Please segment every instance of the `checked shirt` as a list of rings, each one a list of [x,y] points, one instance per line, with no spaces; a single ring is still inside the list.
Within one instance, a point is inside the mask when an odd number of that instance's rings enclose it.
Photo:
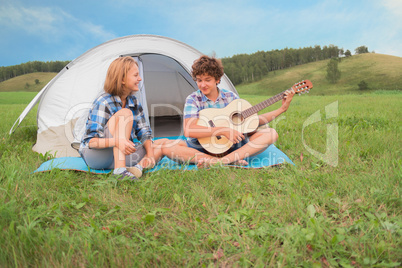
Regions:
[[[114,96],[108,93],[102,93],[94,102],[91,109],[90,109],[86,125],[86,130],[80,146],[80,152],[83,148],[87,148],[90,140],[95,137],[104,138],[105,136],[105,128],[106,124],[111,117],[122,108],[122,103],[119,96]],[[143,112],[143,108],[135,96],[129,95],[127,98],[126,108],[130,109],[133,112],[134,118],[133,126],[130,139],[132,142],[136,138],[143,143],[147,140],[152,138],[152,131],[150,127],[147,123]]]
[[[209,108],[223,108],[227,106],[232,101],[239,98],[234,92],[224,89],[218,89],[220,94],[215,102],[206,97],[200,90],[195,91],[186,98],[184,109],[184,119],[193,118],[199,118],[199,112],[204,109]],[[196,143],[197,139],[195,138],[187,138],[188,142]]]

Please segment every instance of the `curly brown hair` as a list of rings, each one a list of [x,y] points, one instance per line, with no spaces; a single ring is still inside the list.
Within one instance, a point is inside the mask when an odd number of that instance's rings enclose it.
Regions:
[[[215,78],[218,82],[224,74],[224,69],[221,60],[211,57],[204,55],[199,58],[199,59],[195,60],[192,66],[192,76],[195,81],[196,81],[196,76],[201,75],[209,75]]]

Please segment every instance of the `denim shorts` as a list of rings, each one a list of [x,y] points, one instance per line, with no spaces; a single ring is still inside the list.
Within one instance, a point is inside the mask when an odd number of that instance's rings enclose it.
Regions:
[[[97,149],[93,148],[84,148],[80,151],[81,156],[89,167],[93,169],[114,169],[114,163],[113,146],[108,148]],[[146,151],[142,144],[136,143],[135,145],[136,151],[130,155],[126,155],[126,167],[134,166],[140,162],[142,158],[146,155]],[[105,128],[105,138],[111,138],[113,137],[110,133],[106,126]]]
[[[241,143],[233,144],[232,146],[229,150],[221,154],[217,155],[211,153],[204,149],[197,139],[188,139],[187,138],[186,143],[189,148],[192,148],[198,150],[199,152],[220,157],[222,157],[229,154],[234,151],[240,148],[246,144],[249,140],[249,138],[246,133],[245,135],[245,139],[240,142]]]

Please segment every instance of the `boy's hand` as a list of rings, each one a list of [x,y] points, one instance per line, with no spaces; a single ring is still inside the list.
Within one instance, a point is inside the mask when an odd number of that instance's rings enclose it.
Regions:
[[[236,144],[240,142],[245,139],[245,138],[244,134],[240,132],[230,128],[225,128],[223,132],[222,133],[225,137],[233,143]]]
[[[282,100],[282,104],[281,109],[284,111],[282,112],[286,112],[289,107],[293,97],[295,95],[295,91],[293,89],[291,90],[286,90],[284,94],[284,98]]]

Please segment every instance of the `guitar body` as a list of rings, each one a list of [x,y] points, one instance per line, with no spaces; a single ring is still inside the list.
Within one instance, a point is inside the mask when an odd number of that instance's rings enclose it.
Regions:
[[[224,108],[212,108],[201,110],[199,113],[199,118],[197,122],[197,125],[208,127],[227,127],[243,133],[249,133],[255,131],[259,125],[259,119],[257,113],[245,118],[241,114],[242,111],[252,107],[250,103],[243,99],[234,100]],[[214,136],[210,137],[200,138],[198,140],[205,150],[213,154],[221,154],[230,149],[233,144],[231,141],[224,136]]]

